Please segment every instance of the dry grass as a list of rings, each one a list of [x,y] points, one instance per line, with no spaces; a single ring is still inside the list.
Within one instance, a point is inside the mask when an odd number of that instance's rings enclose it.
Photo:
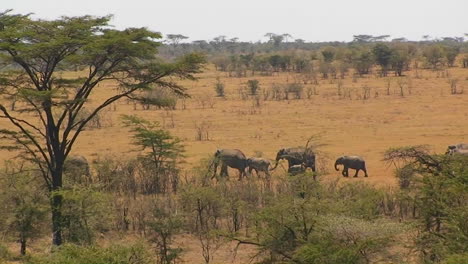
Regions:
[[[321,148],[322,158],[327,157],[325,165],[329,172],[328,178],[340,177],[340,173],[333,170],[333,158],[345,154],[363,155],[367,162],[369,178],[347,179],[343,181],[364,181],[380,186],[394,185],[393,168],[381,162],[383,151],[394,146],[425,144],[431,145],[434,152],[443,152],[448,144],[468,141],[468,127],[466,123],[468,116],[468,93],[452,95],[449,79],[440,77],[436,72],[421,70],[410,72],[404,77],[405,89],[410,85],[411,95],[407,89],[403,98],[400,94],[400,84],[404,82],[395,77],[379,78],[371,76],[354,80],[349,76],[341,82],[341,90],[351,96],[338,96],[337,80],[320,80],[316,89],[319,95],[311,95],[310,99],[279,101],[257,101],[252,99],[240,100],[239,88],[244,87],[249,79],[258,79],[262,89],[268,89],[274,84],[292,83],[298,78],[293,74],[284,73],[268,77],[256,76],[245,78],[228,78],[227,74],[216,72],[210,67],[205,73],[201,74],[199,82],[187,82],[186,86],[194,97],[178,104],[177,109],[169,113],[164,110],[144,110],[124,101],[120,101],[105,113],[112,126],[99,129],[91,129],[83,133],[76,145],[74,152],[84,155],[90,160],[103,155],[116,155],[131,156],[131,139],[127,129],[121,126],[119,118],[120,114],[134,114],[160,123],[172,133],[184,140],[186,147],[187,163],[183,165],[188,169],[201,159],[210,155],[218,148],[239,148],[249,157],[262,152],[264,157],[274,159],[277,150],[283,147],[303,145],[311,135],[321,135],[321,143],[326,144]],[[193,239],[181,237],[178,243],[188,249],[183,258],[190,262],[201,260],[198,247]],[[458,79],[457,90],[467,87],[467,69],[449,68],[451,78]],[[112,82],[101,85],[94,95],[92,103],[99,103],[112,92]],[[215,261],[224,260],[232,261],[233,256],[232,247],[227,246],[215,256]],[[209,140],[197,140],[197,124],[208,123]],[[225,85],[226,99],[215,97],[215,85],[217,75]],[[254,250],[244,248],[233,263],[244,263]],[[214,101],[212,106],[201,108],[199,100],[208,96]],[[10,159],[14,153],[0,152],[0,159]],[[10,126],[5,120],[0,120],[0,127]],[[390,82],[390,95],[386,95],[388,82]],[[309,87],[313,88],[312,84],[305,84],[304,91]]]
[[[310,99],[258,102],[253,99],[241,100],[238,89],[244,87],[249,79],[258,79],[262,89],[269,89],[273,83],[286,84],[298,79],[293,73],[284,73],[268,77],[256,76],[245,78],[228,78],[226,73],[215,72],[211,67],[201,75],[198,82],[187,82],[186,86],[194,97],[185,101],[186,109],[182,109],[182,102],[178,103],[177,110],[171,111],[169,126],[166,110],[145,110],[121,100],[105,114],[110,118],[112,126],[99,129],[91,129],[83,133],[76,146],[75,153],[83,154],[91,160],[97,156],[109,154],[135,155],[129,151],[131,142],[128,130],[120,125],[119,116],[123,114],[135,114],[151,120],[158,121],[174,134],[183,139],[186,145],[188,163],[184,165],[188,168],[213,152],[218,148],[239,148],[250,157],[260,150],[265,157],[273,159],[278,149],[283,147],[303,145],[311,135],[322,134],[321,141],[327,145],[321,149],[329,158],[330,178],[341,175],[332,169],[333,158],[345,154],[354,154],[363,156],[366,160],[370,177],[358,179],[379,185],[394,184],[393,168],[389,168],[381,161],[383,153],[388,147],[418,144],[430,144],[435,152],[443,152],[448,144],[468,141],[468,128],[466,121],[468,114],[467,93],[452,95],[448,79],[439,77],[436,72],[421,70],[410,72],[405,79],[406,86],[410,83],[411,95],[408,90],[402,98],[400,94],[400,79],[395,77],[379,78],[372,76],[365,78],[358,78],[355,83],[350,75],[342,81],[342,88],[351,95],[351,99],[337,95],[337,80],[320,80],[317,89],[318,95],[312,95]],[[457,84],[459,90],[468,85],[466,78],[468,70],[460,68],[450,68],[450,77],[460,80]],[[94,95],[92,103],[96,103],[104,99],[112,90],[112,83],[101,84]],[[204,121],[209,123],[209,140],[197,140],[197,124]],[[217,75],[225,85],[226,99],[215,97],[215,84]],[[201,108],[197,99],[209,95],[215,102],[212,107]],[[1,152],[0,157],[6,159],[11,157],[13,153]],[[390,78],[390,95],[387,95],[387,78]],[[0,120],[0,126],[9,126],[5,120]],[[369,93],[370,97],[364,100],[363,92]],[[305,84],[304,91],[309,87],[313,84]]]

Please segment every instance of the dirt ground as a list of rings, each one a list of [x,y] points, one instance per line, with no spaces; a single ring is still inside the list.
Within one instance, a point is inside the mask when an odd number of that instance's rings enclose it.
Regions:
[[[370,178],[346,179],[351,181],[359,180],[382,186],[395,183],[393,168],[382,161],[383,152],[391,147],[420,144],[429,144],[434,152],[444,152],[448,144],[468,141],[468,127],[466,122],[468,115],[468,88],[463,94],[451,95],[449,80],[457,79],[458,91],[468,87],[468,69],[451,68],[441,73],[425,70],[408,72],[406,77],[391,77],[381,78],[374,76],[353,79],[349,76],[343,80],[320,80],[316,88],[318,94],[301,100],[266,101],[260,100],[259,105],[251,98],[242,101],[238,90],[244,88],[248,79],[259,79],[261,90],[268,90],[274,83],[281,84],[291,83],[299,78],[295,73],[283,73],[272,76],[250,76],[246,78],[227,77],[227,73],[217,72],[209,66],[197,82],[184,82],[192,98],[179,101],[176,110],[146,110],[123,101],[118,102],[103,113],[104,127],[100,129],[90,129],[81,134],[73,153],[83,155],[92,160],[104,155],[127,156],[137,155],[132,150],[131,139],[128,129],[122,126],[120,114],[134,114],[150,120],[159,121],[162,126],[183,140],[186,147],[187,164],[182,165],[188,169],[197,164],[201,158],[210,156],[217,148],[238,148],[248,156],[261,155],[273,160],[279,148],[303,145],[311,135],[319,135],[318,142],[323,144],[318,155],[319,167],[331,177],[337,177],[341,174],[333,169],[334,159],[341,155],[359,155],[365,158]],[[113,83],[101,84],[92,97],[91,104],[96,104],[113,92]],[[225,84],[226,99],[215,97],[216,76]],[[204,122],[210,140],[196,141],[197,127]],[[339,99],[337,86],[340,81],[343,91],[349,91],[351,98]],[[370,98],[363,101],[364,86],[370,88]],[[0,158],[7,159],[12,157],[14,153],[2,151]],[[6,120],[0,120],[0,127],[10,127]],[[390,95],[387,95],[387,79],[390,79]],[[404,97],[400,95],[400,83],[404,85]],[[314,85],[306,83],[304,90]]]

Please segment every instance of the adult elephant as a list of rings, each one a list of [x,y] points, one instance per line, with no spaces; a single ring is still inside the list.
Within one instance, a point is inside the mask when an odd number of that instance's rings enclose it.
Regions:
[[[78,155],[74,156],[71,156],[67,157],[67,158],[64,165],[64,174],[67,175],[67,178],[76,183],[81,183],[84,181],[89,181],[91,176],[90,168],[89,164],[87,160],[84,156]]]
[[[342,174],[345,178],[349,176],[348,171],[349,168],[357,170],[354,176],[354,177],[358,177],[358,171],[363,170],[365,174],[365,177],[369,177],[368,176],[364,159],[358,156],[340,156],[336,161],[334,166],[337,171],[339,171],[338,167],[336,166],[341,165],[343,165],[343,169]]]
[[[270,177],[269,168],[271,164],[269,160],[267,159],[261,158],[257,158],[253,157],[247,159],[247,165],[249,174],[251,174],[253,170],[256,172],[258,178],[259,176],[259,171],[262,172],[264,172],[268,179]]]
[[[305,169],[310,167],[314,173],[316,169],[315,164],[315,153],[309,149],[307,149],[304,147],[295,147],[291,148],[286,148],[280,149],[277,153],[276,158],[276,162],[275,166],[271,170],[276,169],[280,160],[285,159],[288,161],[288,172],[290,172],[291,167],[295,165],[302,165]]]
[[[218,149],[214,155],[214,173],[212,178],[216,177],[217,168],[221,162],[221,176],[225,176],[228,177],[228,171],[227,166],[238,170],[240,174],[238,179],[241,180],[246,174],[245,170],[247,166],[247,159],[243,152],[237,149]]]

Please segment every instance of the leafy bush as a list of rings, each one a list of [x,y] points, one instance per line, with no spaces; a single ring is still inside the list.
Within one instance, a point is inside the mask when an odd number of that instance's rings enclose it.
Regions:
[[[102,248],[95,246],[90,246],[86,247],[70,244],[63,245],[51,254],[46,256],[36,257],[32,258],[27,264],[150,264],[154,263],[153,257],[149,254],[150,250],[146,248],[141,244],[135,244],[130,246],[114,245],[107,248]]]
[[[5,245],[1,244],[0,245],[0,260],[6,260],[10,258],[11,257],[11,253]]]

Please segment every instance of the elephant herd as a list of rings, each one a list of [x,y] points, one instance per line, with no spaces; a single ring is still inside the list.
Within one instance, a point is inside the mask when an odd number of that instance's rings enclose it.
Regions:
[[[243,152],[237,149],[218,149],[215,153],[213,162],[214,168],[213,179],[216,175],[218,166],[221,165],[220,176],[228,176],[227,168],[230,167],[239,171],[239,180],[240,180],[247,175],[246,169],[250,175],[254,170],[259,177],[259,172],[263,172],[269,179],[270,175],[270,171],[276,169],[280,160],[286,160],[288,163],[288,173],[293,175],[304,173],[308,167],[314,172],[316,171],[316,164],[315,166],[316,157],[315,153],[310,149],[303,147],[281,148],[277,153],[274,167],[270,168],[271,163],[268,159],[262,158],[247,158]],[[348,169],[355,169],[356,171],[354,177],[358,177],[358,173],[361,169],[365,173],[365,177],[368,177],[365,162],[360,156],[340,156],[335,163],[335,169],[339,170],[337,166],[342,164],[343,168],[342,175],[348,178]]]
[[[227,168],[230,167],[238,170],[240,174],[239,179],[240,180],[247,175],[247,170],[250,175],[254,170],[258,177],[260,172],[263,172],[269,179],[271,170],[276,169],[280,160],[287,160],[288,164],[288,174],[294,175],[304,173],[308,167],[314,172],[317,170],[315,165],[316,157],[315,153],[310,149],[303,147],[281,148],[277,153],[274,167],[270,168],[271,164],[269,160],[264,158],[247,158],[243,152],[237,149],[220,149],[215,152],[214,157],[214,170],[213,179],[216,175],[218,166],[221,165],[221,176],[228,176]],[[359,156],[341,156],[335,160],[334,168],[339,171],[338,165],[343,165],[342,174],[345,177],[349,177],[348,169],[354,169],[355,173],[353,177],[358,177],[358,173],[362,170],[365,174],[364,177],[368,177],[365,160]],[[450,155],[468,155],[468,144],[462,143],[454,145],[449,145],[445,154]]]

